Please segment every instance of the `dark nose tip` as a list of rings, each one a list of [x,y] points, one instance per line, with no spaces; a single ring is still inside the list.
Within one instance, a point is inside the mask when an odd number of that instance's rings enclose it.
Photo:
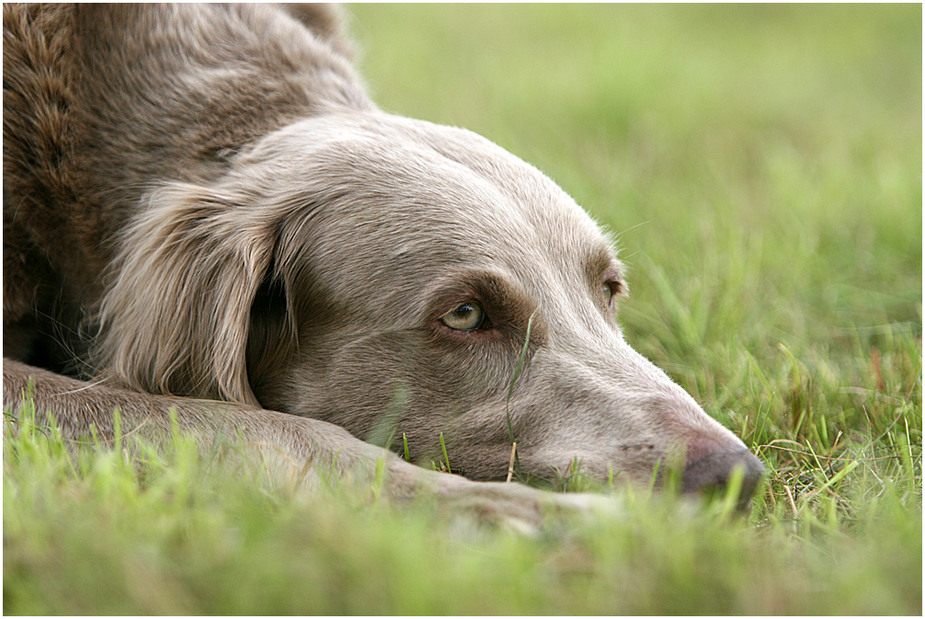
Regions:
[[[742,486],[739,493],[738,504],[739,509],[746,509],[756,489],[764,471],[762,463],[750,452],[746,449],[710,452],[696,459],[685,467],[682,490],[686,493],[704,490],[725,489],[728,484],[733,473],[737,468],[741,468],[743,472]]]

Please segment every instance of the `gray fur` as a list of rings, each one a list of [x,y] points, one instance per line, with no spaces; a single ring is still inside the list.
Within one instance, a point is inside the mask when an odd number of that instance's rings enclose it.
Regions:
[[[101,428],[116,402],[134,423],[162,428],[170,405],[204,441],[229,422],[301,459],[345,451],[369,463],[381,452],[357,439],[406,435],[414,458],[427,464],[444,435],[452,465],[473,480],[505,479],[514,435],[523,474],[544,477],[567,470],[576,457],[594,476],[647,483],[657,461],[679,460],[687,469],[686,488],[723,484],[734,466],[743,466],[750,495],[762,467],[735,436],[704,413],[691,397],[625,343],[614,308],[627,286],[611,244],[588,215],[542,173],[474,133],[385,114],[370,101],[350,63],[337,12],[325,7],[282,9],[268,5],[4,5],[4,356],[5,395],[11,403],[29,375],[44,385],[39,391],[76,436],[92,422]],[[465,332],[448,328],[440,318],[470,300],[484,305],[492,327]],[[390,458],[394,492],[399,496],[433,474]],[[533,316],[524,372],[509,388]],[[438,482],[478,494],[482,484]],[[529,492],[511,484],[515,505]]]

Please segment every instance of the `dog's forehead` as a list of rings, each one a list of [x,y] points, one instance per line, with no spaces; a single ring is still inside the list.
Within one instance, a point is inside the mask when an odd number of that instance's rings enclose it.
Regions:
[[[558,186],[538,170],[483,137],[469,131],[381,114],[330,131],[320,140],[316,129],[311,137],[315,140],[305,174],[310,175],[311,194],[328,194],[322,201],[331,205],[344,225],[359,224],[369,234],[381,233],[399,242],[431,230],[437,238],[466,245],[494,242],[519,247],[532,243],[549,248],[558,241],[560,253],[610,244],[591,217]]]
[[[438,272],[477,265],[520,274],[535,272],[584,272],[589,262],[600,264],[605,255],[615,264],[612,244],[589,215],[571,197],[538,170],[488,140],[468,131],[379,114],[366,118],[326,124],[312,123],[275,142],[272,154],[256,158],[274,162],[270,172],[286,194],[284,201],[302,205],[308,225],[298,226],[304,236],[298,244],[337,260],[352,273],[364,273],[363,281],[370,282],[379,278],[426,277]]]

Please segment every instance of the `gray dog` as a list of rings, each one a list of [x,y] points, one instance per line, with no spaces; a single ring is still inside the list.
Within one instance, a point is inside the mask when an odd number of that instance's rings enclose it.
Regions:
[[[113,5],[4,5],[4,403],[16,409],[28,380],[33,379],[38,410],[52,409],[67,436],[82,436],[92,424],[104,437],[112,431],[112,409],[119,407],[124,425],[154,438],[169,431],[169,408],[176,407],[180,424],[207,444],[218,434],[240,434],[290,463],[313,460],[342,473],[373,470],[377,458],[386,458],[388,494],[407,497],[425,486],[443,497],[487,497],[513,512],[576,500],[511,484],[475,483],[507,478],[514,440],[519,475],[546,479],[579,467],[596,478],[648,483],[658,462],[681,468],[684,490],[725,485],[735,467],[744,470],[744,499],[752,496],[763,467],[738,438],[704,413],[691,397],[625,342],[614,314],[627,285],[611,244],[584,210],[543,174],[487,140],[466,131],[388,115],[371,103],[348,60],[350,47],[340,34],[337,12],[326,7]],[[397,448],[405,437],[412,460],[428,464],[444,439],[451,466],[468,480],[416,467],[363,440]]]

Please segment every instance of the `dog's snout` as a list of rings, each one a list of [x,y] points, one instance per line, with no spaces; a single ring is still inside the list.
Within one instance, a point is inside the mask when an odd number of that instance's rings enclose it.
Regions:
[[[737,469],[741,469],[743,477],[738,499],[738,505],[741,510],[746,507],[754,494],[765,469],[759,459],[745,448],[709,452],[696,458],[685,466],[682,490],[687,493],[705,490],[725,489]]]

